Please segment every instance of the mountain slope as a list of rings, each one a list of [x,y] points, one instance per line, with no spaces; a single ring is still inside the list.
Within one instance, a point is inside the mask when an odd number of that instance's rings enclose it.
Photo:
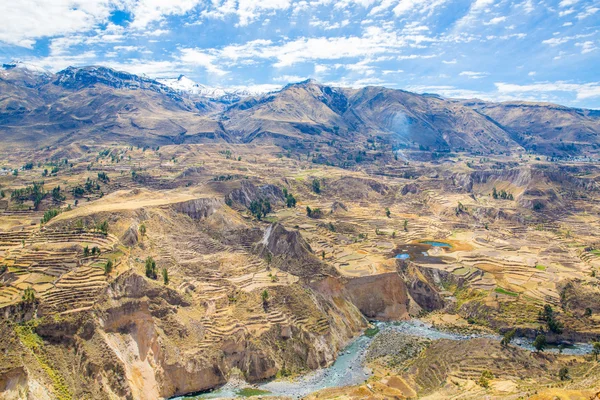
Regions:
[[[207,141],[266,142],[293,147],[307,143],[339,143],[354,147],[373,139],[396,148],[442,152],[465,151],[475,154],[504,153],[527,150],[550,155],[574,155],[596,153],[600,147],[600,112],[576,109],[549,104],[525,103],[492,103],[475,100],[455,100],[380,87],[367,87],[360,89],[338,88],[319,84],[312,80],[288,85],[279,91],[262,94],[242,89],[226,91],[197,84],[183,76],[173,80],[158,81],[103,67],[68,68],[55,74],[10,64],[0,70],[0,141],[7,147],[36,147],[67,144],[82,141],[86,143],[119,143],[149,145],[195,143]]]
[[[547,154],[576,154],[597,149],[600,139],[600,112],[594,110],[576,109],[548,103],[514,102],[493,103],[477,101],[465,101],[464,104],[472,108],[478,112],[491,118],[501,125],[515,141],[522,145],[527,149]]]
[[[124,142],[136,144],[159,144],[201,141],[204,136],[223,135],[216,121],[201,116],[196,105],[169,88],[155,81],[102,67],[87,67],[83,68],[68,68],[51,77],[41,76],[36,80],[32,80],[21,70],[5,70],[0,79],[0,88],[3,95],[0,99],[0,140],[12,146],[42,146],[68,143],[80,140],[102,142]]]

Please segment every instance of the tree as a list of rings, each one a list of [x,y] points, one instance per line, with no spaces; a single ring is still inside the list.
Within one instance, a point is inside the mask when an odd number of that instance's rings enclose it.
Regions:
[[[261,300],[262,298],[263,307],[266,309],[268,307],[269,297],[270,297],[268,292],[265,288],[261,294]]]
[[[537,335],[533,343],[533,345],[537,352],[543,351],[545,348],[547,344],[545,336],[546,335],[540,334],[538,335]]]
[[[569,371],[567,367],[562,367],[559,371],[559,377],[561,381],[563,381],[569,379]]]
[[[101,223],[97,225],[96,224],[96,229],[105,235],[108,233],[108,220],[107,222],[106,220]]]
[[[88,246],[86,245],[83,249],[83,255],[84,257],[88,257],[90,254],[90,250]]]
[[[30,287],[26,287],[24,291],[22,297],[23,302],[28,303],[33,303],[35,300],[35,294],[34,290]]]
[[[503,337],[501,341],[501,345],[504,346],[508,346],[513,339],[514,339],[516,332],[515,328],[504,333]]]
[[[310,207],[308,206],[307,205],[306,210],[307,216],[310,217],[312,216],[312,211]]]
[[[319,194],[321,193],[321,184],[319,180],[318,179],[314,179],[312,183],[312,188],[314,192],[314,193]]]
[[[105,265],[104,269],[105,275],[109,275],[112,271],[113,267],[113,262],[110,260],[109,259]]]
[[[560,335],[563,331],[563,324],[560,322],[554,319],[550,319],[547,323],[549,330],[552,332]]]
[[[478,382],[479,385],[485,388],[489,388],[489,380],[494,379],[494,375],[488,370],[484,370],[482,373]]]
[[[389,218],[391,217],[391,213],[388,207],[387,209],[386,207],[385,212],[387,217]]]
[[[498,199],[498,193],[496,189],[496,187],[493,187],[492,197],[495,199]]]
[[[145,273],[148,278],[155,279],[157,278],[157,270],[156,263],[151,256],[148,256],[145,263]]]
[[[165,285],[168,285],[169,281],[168,272],[166,267],[163,267],[162,272],[163,281]]]
[[[406,231],[407,233],[408,229],[407,230],[408,221],[406,220],[405,219],[403,225],[404,231]]]
[[[139,232],[142,238],[143,241],[143,239],[146,234],[146,227],[144,223],[142,223],[139,227]]]
[[[42,219],[41,218],[41,223],[44,224],[51,220],[53,218],[60,214],[60,210],[58,209],[50,209],[45,212]]]
[[[259,220],[260,220],[273,210],[272,209],[269,201],[265,199],[261,199],[252,201],[249,208],[252,215],[253,215]]]
[[[592,315],[592,309],[588,307],[585,309],[584,316],[587,317],[591,317]]]
[[[598,360],[598,356],[600,353],[600,341],[594,341],[596,342],[592,342],[592,353],[595,357],[596,362]]]

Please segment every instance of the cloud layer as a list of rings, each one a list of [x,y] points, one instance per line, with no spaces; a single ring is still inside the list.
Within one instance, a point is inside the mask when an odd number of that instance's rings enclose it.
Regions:
[[[55,71],[73,65],[101,64],[153,77],[177,76],[182,73],[202,83],[230,86],[257,84],[279,84],[310,77],[326,83],[352,86],[379,85],[438,93],[448,96],[477,97],[494,100],[526,99],[557,102],[582,107],[600,108],[600,96],[597,69],[600,59],[599,6],[592,2],[568,0],[261,0],[20,0],[0,3],[0,53],[5,63],[17,58]]]

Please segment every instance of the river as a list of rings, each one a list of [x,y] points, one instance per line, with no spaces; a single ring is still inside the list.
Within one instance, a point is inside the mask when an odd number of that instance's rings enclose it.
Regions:
[[[364,360],[367,348],[372,338],[363,335],[356,339],[342,351],[334,363],[329,367],[317,370],[292,380],[288,379],[276,380],[256,385],[260,389],[274,396],[287,396],[299,398],[322,389],[360,384],[366,380],[371,374],[370,370],[362,365]],[[441,339],[458,340],[466,340],[479,337],[487,337],[494,340],[501,340],[501,336],[474,334],[468,335],[439,330],[428,324],[416,319],[402,322],[375,322],[380,331],[390,329],[410,335],[435,340]],[[187,396],[176,398],[176,400],[205,399],[212,399],[226,397],[234,398],[239,397],[238,392],[239,388],[226,385],[214,391],[193,396]],[[590,354],[592,346],[586,343],[580,343],[570,347],[563,348],[562,354],[575,355]],[[531,340],[524,338],[515,338],[512,344],[530,351],[534,350]],[[558,348],[547,348],[545,352],[559,352]]]

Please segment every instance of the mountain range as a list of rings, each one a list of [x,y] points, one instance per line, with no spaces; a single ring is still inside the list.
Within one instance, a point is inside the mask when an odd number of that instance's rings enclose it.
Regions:
[[[308,142],[326,144],[334,142],[354,145],[370,140],[391,144],[394,148],[442,152],[466,151],[475,154],[486,154],[530,151],[545,155],[574,156],[594,154],[600,147],[600,111],[572,108],[547,103],[513,102],[494,103],[477,100],[449,99],[430,94],[419,94],[384,87],[344,88],[323,85],[313,80],[290,84],[278,90],[270,86],[228,89],[212,88],[198,84],[184,76],[172,79],[156,80],[99,66],[69,67],[55,74],[18,63],[5,64],[0,71],[0,142],[7,148],[34,148],[64,145],[83,140],[91,144],[116,143],[156,145],[219,141],[237,143],[272,143],[289,148]]]

